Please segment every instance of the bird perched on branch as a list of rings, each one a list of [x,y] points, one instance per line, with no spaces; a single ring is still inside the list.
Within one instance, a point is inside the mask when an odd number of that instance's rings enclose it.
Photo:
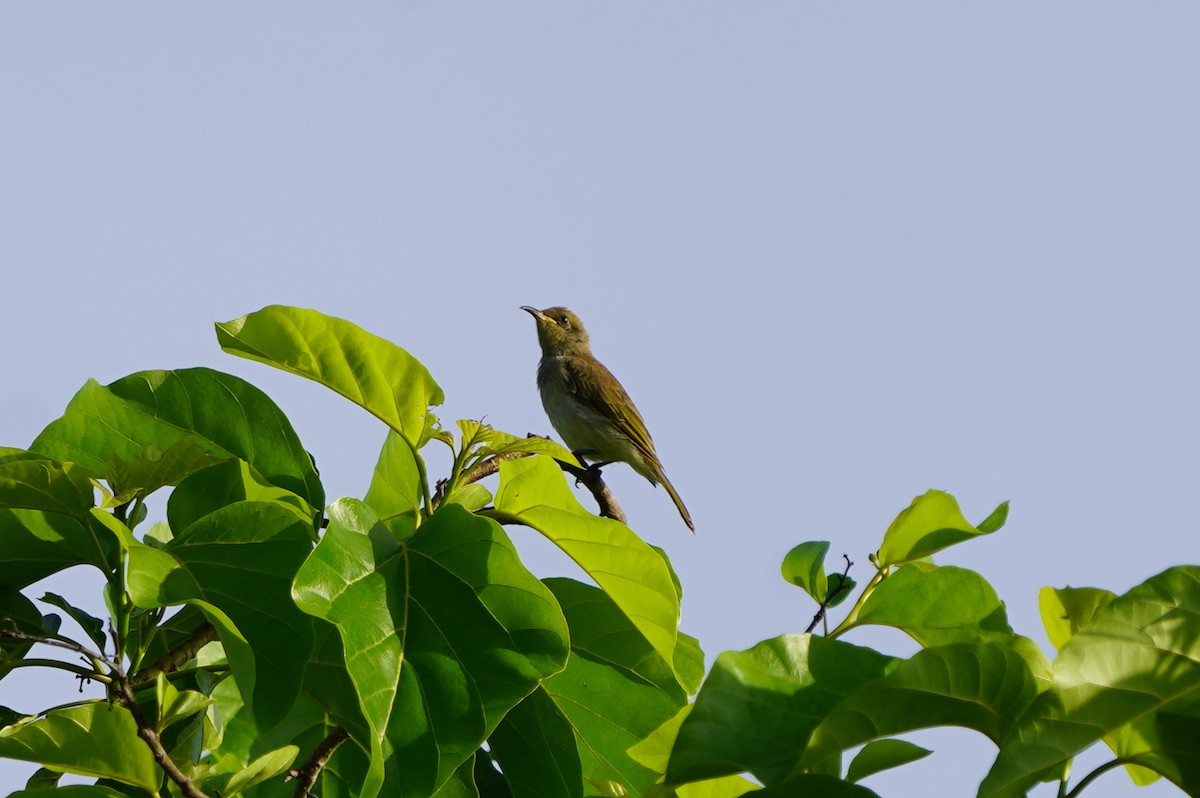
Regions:
[[[522,306],[534,317],[542,353],[537,376],[537,383],[543,406],[554,428],[581,461],[592,460],[594,469],[612,462],[625,462],[654,485],[663,484],[689,529],[695,529],[687,508],[664,472],[645,422],[625,390],[611,372],[592,355],[588,335],[577,315],[562,306],[543,310]]]

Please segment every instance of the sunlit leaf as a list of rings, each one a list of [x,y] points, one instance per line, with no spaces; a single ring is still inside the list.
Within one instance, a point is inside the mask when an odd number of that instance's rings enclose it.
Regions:
[[[1039,608],[1043,623],[1050,641],[1056,648],[1061,650],[1079,629],[1086,627],[1100,611],[1116,598],[1116,594],[1104,589],[1092,588],[1066,588],[1056,589],[1045,586],[1039,593]]]
[[[389,788],[405,795],[428,795],[450,779],[484,741],[504,715],[550,674],[562,668],[567,655],[567,628],[555,597],[519,562],[512,544],[495,521],[470,514],[456,504],[442,507],[405,542],[391,536],[366,504],[345,498],[330,508],[332,524],[295,580],[296,601],[309,612],[336,624],[348,656],[345,661],[359,704],[371,727],[364,745],[373,749],[376,759],[362,794],[371,796],[379,787],[382,756],[395,768],[387,774]]]
[[[66,708],[52,710],[43,715],[0,729],[0,757],[29,761],[69,773],[100,778],[109,778],[154,792],[158,787],[162,776],[149,749],[137,735],[137,727],[132,715],[123,707],[100,700]]]
[[[120,492],[147,493],[169,480],[176,481],[210,463],[235,458],[248,462],[264,480],[301,496],[314,508],[324,505],[323,489],[311,460],[282,411],[263,392],[237,377],[205,368],[138,372],[104,387],[90,379],[72,399],[63,416],[49,425],[29,448],[60,460],[79,463],[97,478],[108,479]]]
[[[1037,683],[1023,655],[1003,643],[985,642],[972,644],[963,643],[924,649],[908,660],[898,662],[886,676],[863,684],[823,718],[813,733],[799,765],[812,766],[853,746],[909,731],[936,726],[962,726],[980,732],[999,745],[1004,741],[1013,719],[1037,696]]]
[[[396,431],[389,430],[377,461],[370,485],[364,500],[379,517],[395,538],[402,540],[410,536],[415,529],[418,510],[422,501],[422,476],[415,451]]]
[[[197,604],[217,628],[236,679],[262,728],[268,729],[285,717],[299,694],[305,665],[314,645],[313,621],[297,609],[291,598],[291,579],[311,549],[310,526],[290,508],[274,502],[237,502],[204,516],[178,535],[162,550],[143,545],[130,546],[128,588],[135,605],[148,608],[186,603]]]
[[[84,564],[93,566],[106,573],[116,567],[118,546],[112,534],[106,529],[93,523],[90,515],[79,518],[58,513],[33,510],[0,509],[0,585],[19,589],[72,566]]]
[[[798,796],[819,796],[823,798],[880,798],[876,793],[860,785],[843,781],[833,776],[821,774],[799,774],[778,785],[748,792],[744,795],[756,798],[794,798]]]
[[[750,771],[765,784],[772,784],[787,775],[802,755],[810,733],[835,706],[864,685],[882,678],[895,660],[872,650],[831,639],[806,635],[786,635],[763,642],[746,651],[721,653],[697,697],[692,710],[680,727],[667,771],[667,782],[675,784]]]
[[[623,524],[588,513],[573,496],[558,467],[551,458],[537,456],[500,463],[501,481],[495,497],[495,509],[498,514],[534,528],[558,546],[592,578],[646,638],[664,661],[673,663],[679,614],[679,597],[668,567],[662,557]]]
[[[1161,711],[1200,702],[1200,566],[1179,566],[1149,579],[1095,612],[1091,622],[1081,628],[1066,642],[1053,664],[1054,687],[1041,695],[1020,721],[979,789],[981,798],[1021,795],[1045,774],[1059,770],[1076,753],[1123,726]]]
[[[322,384],[374,414],[406,440],[413,449],[421,448],[431,429],[428,407],[443,403],[443,393],[424,366],[399,346],[366,331],[350,322],[311,310],[275,305],[216,326],[218,341],[226,352],[261,362]]]
[[[952,566],[936,566],[930,563],[912,563],[900,567],[878,585],[862,605],[857,619],[857,623],[886,625],[902,629],[925,647],[978,640],[989,634],[1006,636],[1014,634],[1007,621],[1005,607],[990,584],[976,572]]]
[[[82,519],[94,505],[94,491],[87,472],[82,468],[71,463],[59,463],[35,453],[0,446],[0,507],[5,508],[36,510],[63,514]]]
[[[828,582],[825,572],[824,562],[830,546],[829,541],[809,541],[796,546],[789,551],[782,562],[781,571],[785,580],[801,588],[813,598],[818,604],[824,601],[827,594]]]
[[[876,565],[882,567],[922,559],[942,549],[999,529],[1007,515],[1004,503],[988,517],[984,528],[973,527],[963,516],[955,499],[944,491],[931,490],[921,496],[916,497],[910,506],[900,513],[886,531],[882,545],[876,556]]]

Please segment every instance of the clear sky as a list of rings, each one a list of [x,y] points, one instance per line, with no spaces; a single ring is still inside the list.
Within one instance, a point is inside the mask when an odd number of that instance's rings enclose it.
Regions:
[[[697,521],[691,537],[665,494],[620,465],[605,471],[638,532],[669,551],[685,585],[684,623],[710,655],[804,627],[815,608],[777,576],[780,558],[798,541],[826,538],[856,561],[860,579],[887,523],[917,494],[933,486],[954,492],[973,521],[1010,498],[1010,525],[939,558],[981,571],[1007,602],[1012,625],[1048,648],[1035,607],[1040,586],[1097,585],[1121,592],[1170,565],[1196,561],[1200,224],[1200,5],[1189,3],[598,3],[270,2],[186,4],[6,3],[0,6],[0,246],[5,322],[1,344],[0,445],[26,446],[89,376],[106,383],[137,370],[208,365],[246,377],[276,398],[316,456],[330,496],[363,495],[384,432],[380,424],[321,388],[219,352],[211,325],[276,302],[319,308],[393,340],[423,360],[446,390],[443,420],[481,416],[510,433],[549,432],[533,383],[538,352],[532,320],[518,306],[568,304],[588,323],[596,353],[621,379],[647,419],[666,467]],[[983,737],[954,729],[915,735],[937,755],[866,783],[887,797],[972,795],[995,751]],[[0,703],[28,711],[74,695],[74,685],[12,677],[0,683]],[[849,640],[903,654],[913,647],[896,635],[851,635]],[[1090,798],[1131,794],[1119,771],[1085,791]],[[0,788],[17,789],[31,768],[0,761]],[[99,599],[83,576],[50,588]],[[543,574],[563,567],[522,534]],[[1137,795],[1179,795],[1161,783]]]

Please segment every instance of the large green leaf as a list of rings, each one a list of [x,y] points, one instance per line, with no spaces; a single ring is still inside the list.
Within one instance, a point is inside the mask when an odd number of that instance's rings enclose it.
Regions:
[[[314,508],[324,505],[323,491],[313,463],[281,410],[262,391],[236,377],[202,367],[182,370],[138,372],[104,387],[90,379],[71,401],[62,417],[48,425],[29,448],[63,461],[79,463],[95,477],[107,479],[120,498],[143,495],[219,461],[234,458],[247,461],[264,480],[301,496]]]
[[[856,620],[857,624],[875,624],[891,626],[906,632],[924,647],[979,640],[986,636],[1011,636],[1013,632],[1007,621],[1004,605],[988,582],[976,572],[952,566],[937,566],[930,563],[911,563],[900,567],[877,586],[863,604]]]
[[[679,596],[664,558],[622,523],[588,513],[574,497],[554,461],[544,455],[500,463],[500,484],[495,497],[496,515],[525,524],[537,530],[558,546],[588,574],[632,622],[664,661],[673,663],[679,615]]]
[[[269,502],[292,508],[297,515],[311,526],[318,510],[294,493],[266,482],[244,460],[233,460],[206,469],[191,475],[182,480],[169,496],[167,506],[167,517],[171,531],[183,531],[204,516],[228,505],[243,501]],[[149,530],[145,538],[151,537]]]
[[[36,762],[47,768],[92,777],[109,778],[154,792],[158,788],[161,774],[148,748],[137,735],[137,726],[131,714],[123,707],[100,700],[65,708],[51,710],[41,717],[32,718],[0,730],[0,757]]]
[[[579,796],[583,780],[592,784],[620,785],[627,795],[643,795],[662,773],[629,756],[628,749],[652,733],[686,704],[686,695],[671,666],[658,655],[635,626],[602,590],[570,579],[556,578],[545,580],[563,608],[570,629],[572,654],[565,670],[546,680],[542,687],[505,718],[489,742],[515,796]]]
[[[89,785],[67,785],[67,786],[20,790],[9,794],[8,798],[129,798],[125,794],[109,787]]]
[[[963,643],[924,649],[908,660],[898,663],[887,676],[864,684],[824,717],[815,729],[799,766],[811,767],[855,745],[917,729],[948,725],[961,726],[979,731],[1000,746],[1008,733],[1013,720],[1037,695],[1037,682],[1024,656],[1009,645],[992,641],[973,644]]]
[[[453,505],[442,507],[406,541],[396,541],[365,503],[345,498],[330,508],[332,523],[296,579],[294,593],[301,608],[336,625],[348,655],[345,662],[372,739],[362,741],[378,757],[362,794],[371,795],[378,789],[381,758],[391,758],[386,789],[394,795],[429,795],[447,781],[474,753],[506,713],[532,691],[542,679],[564,667],[568,651],[568,633],[563,615],[552,593],[524,568],[499,524]]]
[[[1200,703],[1200,566],[1182,566],[1168,570],[1142,583],[1094,613],[1092,621],[1078,630],[1063,647],[1053,664],[1054,687],[1037,698],[1003,748],[978,793],[984,798],[1021,795],[1044,775],[1061,769],[1075,754],[1107,735],[1116,733],[1124,726],[1159,713],[1176,714],[1179,708]],[[1200,790],[1200,782],[1191,782],[1188,790]],[[1170,757],[1169,751],[1162,751],[1158,759]]]
[[[507,714],[489,738],[490,753],[502,767],[505,780],[514,798],[581,798],[583,787],[583,773],[574,729],[559,707],[543,688],[539,688]],[[567,667],[576,663],[573,656]]]
[[[1007,502],[1003,503],[983,522],[977,527],[966,522],[953,495],[937,490],[931,490],[914,499],[910,506],[900,513],[887,530],[876,558],[876,567],[883,567],[921,559],[949,546],[995,531],[1002,526],[1007,515]]]
[[[803,753],[810,734],[831,710],[859,688],[883,677],[896,660],[875,651],[836,640],[808,635],[786,635],[763,642],[746,651],[721,653],[699,693],[692,710],[681,724],[667,770],[667,782],[675,784],[750,771],[768,786],[787,775]]]
[[[53,512],[15,509],[0,509],[0,585],[19,589],[66,568],[82,564],[91,565],[107,573],[116,568],[118,545],[111,532],[93,521],[90,515],[80,518]]]
[[[59,513],[83,519],[94,505],[94,490],[85,469],[70,463],[59,463],[35,453],[0,446],[0,507],[35,510]]]
[[[394,430],[389,430],[379,456],[365,500],[395,537],[400,540],[409,537],[415,529],[418,511],[421,501],[423,479],[415,451]]]
[[[227,352],[271,365],[322,384],[374,414],[399,434],[415,449],[423,443],[430,426],[429,407],[443,402],[443,393],[424,366],[403,349],[345,320],[325,315],[313,310],[281,306],[269,306],[259,311],[216,326],[218,341]]]
[[[147,608],[185,603],[198,604],[217,628],[235,677],[260,726],[267,730],[285,717],[299,694],[306,662],[314,647],[313,620],[297,609],[291,598],[292,578],[311,549],[310,527],[287,505],[263,502],[237,502],[202,517],[171,540],[162,551],[142,544],[130,546],[128,588],[135,604]]]

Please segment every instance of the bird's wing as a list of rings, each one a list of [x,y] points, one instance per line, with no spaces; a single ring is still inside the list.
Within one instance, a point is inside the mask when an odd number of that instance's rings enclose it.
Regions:
[[[629,438],[647,461],[657,466],[658,462],[653,443],[646,424],[624,388],[605,366],[593,358],[574,358],[565,358],[563,374],[566,387],[580,402],[602,416],[612,421],[617,428]],[[594,369],[599,373],[589,374]]]

